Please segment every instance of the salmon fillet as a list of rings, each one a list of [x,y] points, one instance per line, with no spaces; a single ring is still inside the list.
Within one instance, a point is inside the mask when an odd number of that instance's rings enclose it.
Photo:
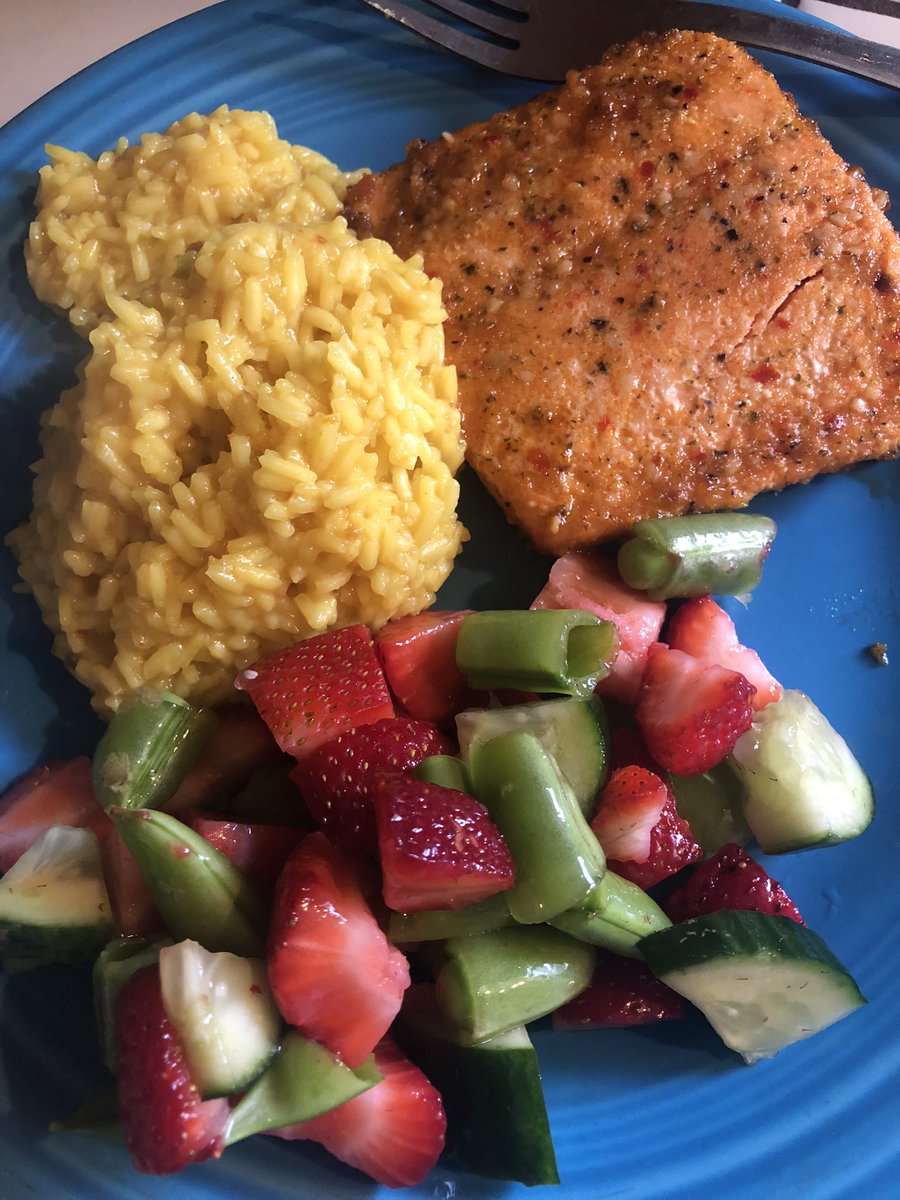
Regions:
[[[557,554],[624,532],[638,518],[741,507],[755,495],[872,458],[890,456],[900,448],[900,241],[860,171],[848,167],[766,71],[738,46],[711,35],[677,31],[639,39],[530,102],[436,141],[411,143],[404,161],[360,181],[345,198],[346,218],[360,234],[384,237],[402,255],[422,252],[427,271],[443,278],[448,356],[456,367],[468,459],[494,497],[541,550]]]

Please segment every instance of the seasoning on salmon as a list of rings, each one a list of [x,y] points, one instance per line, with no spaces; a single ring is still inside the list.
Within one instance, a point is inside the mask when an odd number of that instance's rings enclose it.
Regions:
[[[883,199],[832,148],[765,70],[736,45],[711,35],[677,31],[640,39],[528,103],[430,143],[413,142],[405,160],[356,184],[345,200],[346,215],[355,230],[387,239],[402,256],[421,251],[428,271],[443,278],[448,354],[459,373],[459,393],[469,461],[508,514],[541,549],[558,554],[621,533],[638,518],[741,507],[756,494],[897,451],[900,446],[900,240],[881,210]]]

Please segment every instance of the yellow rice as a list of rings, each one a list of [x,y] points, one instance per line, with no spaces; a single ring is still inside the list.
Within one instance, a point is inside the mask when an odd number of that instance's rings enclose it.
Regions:
[[[24,577],[56,635],[55,649],[92,692],[99,712],[113,713],[127,693],[141,686],[172,690],[200,703],[215,703],[231,695],[234,673],[263,654],[330,626],[362,621],[372,627],[430,605],[466,535],[455,515],[462,452],[453,368],[444,364],[440,282],[426,278],[418,257],[404,262],[381,240],[357,239],[340,216],[305,227],[291,222],[247,221],[208,232],[193,261],[176,276],[156,276],[154,305],[136,300],[114,236],[110,240],[109,267],[122,291],[105,290],[103,303],[113,315],[90,332],[91,353],[79,370],[80,380],[43,418],[43,458],[35,467],[33,516],[10,537]],[[98,280],[106,277],[100,252],[94,270],[70,274],[55,300],[95,312]],[[167,271],[197,235],[177,233],[158,251],[154,270]],[[170,211],[177,228],[186,187],[172,182]]]
[[[161,134],[149,133],[134,147],[123,141],[94,161],[88,154],[48,145],[49,164],[41,169],[37,199],[38,213],[30,228],[26,259],[30,281],[39,298],[67,311],[72,324],[84,334],[111,315],[108,293],[156,305],[159,283],[177,272],[185,255],[221,226],[248,220],[289,221],[307,225],[337,216],[345,191],[363,172],[344,173],[324,156],[281,139],[269,113],[232,110],[223,105],[209,116],[191,113]]]

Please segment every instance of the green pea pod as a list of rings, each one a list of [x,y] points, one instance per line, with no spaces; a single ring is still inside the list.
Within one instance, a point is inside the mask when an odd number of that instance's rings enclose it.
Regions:
[[[506,902],[505,894],[501,893],[457,909],[437,910],[426,910],[410,913],[390,912],[387,929],[389,940],[395,944],[414,942],[443,940],[455,936],[471,935],[509,926],[514,923]]]
[[[466,764],[459,758],[448,755],[434,755],[423,759],[414,769],[415,776],[424,782],[432,783],[451,789],[468,793],[470,786]]]
[[[511,915],[521,923],[543,922],[581,903],[605,872],[605,856],[584,815],[570,786],[566,782],[552,756],[544,749],[535,734],[523,728],[474,745],[470,748],[469,769],[475,797],[484,804],[506,841],[516,866],[515,886],[505,894]]]
[[[637,885],[607,870],[606,874],[581,905],[566,911],[551,919],[550,924],[584,941],[629,957],[641,957],[636,945],[645,935],[670,926],[671,922],[660,907]]]
[[[510,688],[525,691],[591,697],[598,681],[608,674],[618,649],[618,635],[614,624],[584,610],[537,609],[472,612],[460,622],[456,648],[456,662],[472,687],[487,690]]]
[[[268,1067],[246,1092],[233,1110],[225,1129],[225,1144],[230,1145],[254,1134],[297,1124],[329,1111],[380,1082],[383,1078],[371,1058],[359,1068],[351,1069],[324,1047],[292,1029],[285,1035],[280,1049]]]
[[[224,855],[193,830],[171,815],[157,810],[112,808],[109,814],[128,848],[133,855],[171,935],[177,941],[193,939],[210,951],[226,950],[243,957],[264,957],[267,921],[264,908],[257,894],[240,870]]]
[[[160,808],[174,793],[194,762],[215,724],[215,716],[207,710],[195,708],[174,694],[145,691],[137,694],[130,703],[115,714],[97,746],[93,760],[93,781],[96,795],[104,807],[145,808]]]
[[[622,545],[618,553],[617,564],[622,578],[630,587],[644,591],[654,600],[703,595],[738,595],[751,591],[760,581],[762,568],[776,533],[776,524],[769,518],[746,513],[725,512],[637,521],[632,531],[633,537]]]
[[[103,1061],[110,1071],[115,1072],[116,1060],[115,1025],[115,1007],[119,993],[131,976],[146,966],[158,963],[160,950],[172,942],[169,938],[120,937],[109,941],[95,961],[92,973],[92,981],[95,1017]]]
[[[437,977],[435,991],[438,1004],[446,1017],[475,1041],[491,1038],[552,1012],[584,989],[590,981],[597,955],[593,947],[551,927],[539,926],[520,926],[468,937],[454,938],[447,941],[444,948],[447,960]]]

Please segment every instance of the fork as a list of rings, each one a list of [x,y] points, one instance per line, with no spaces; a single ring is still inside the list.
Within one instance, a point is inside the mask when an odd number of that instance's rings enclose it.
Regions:
[[[491,0],[490,11],[466,0],[424,0],[426,7],[451,16],[452,23],[402,0],[361,0],[386,17],[465,58],[506,74],[547,82],[560,82],[568,70],[586,67],[597,60],[603,51],[649,30],[660,32],[675,28],[714,33],[757,49],[776,51],[900,89],[900,50],[830,29],[699,0]],[[847,0],[856,7],[871,7],[881,0]]]

